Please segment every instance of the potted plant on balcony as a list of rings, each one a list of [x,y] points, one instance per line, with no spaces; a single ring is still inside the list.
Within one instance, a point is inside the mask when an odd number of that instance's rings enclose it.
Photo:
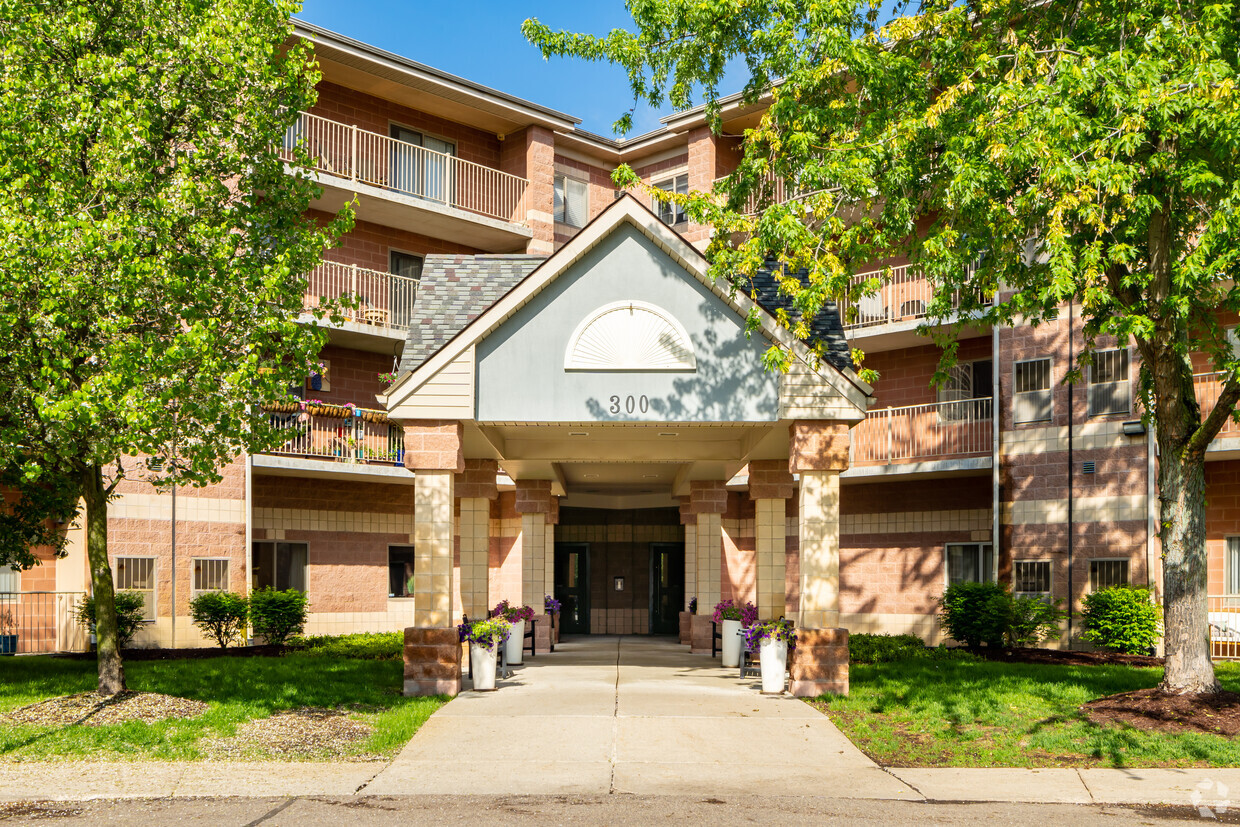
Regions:
[[[505,654],[507,663],[511,665],[519,665],[523,663],[523,645],[525,626],[525,622],[534,618],[534,610],[529,605],[514,606],[507,600],[502,600],[492,612],[492,617],[501,618],[511,625],[512,631],[506,642]]]
[[[544,602],[545,613],[549,616],[551,624],[551,632],[554,644],[559,642],[559,630],[560,624],[559,620],[561,609],[561,602],[549,595],[545,595]]]
[[[743,642],[741,629],[755,622],[757,618],[757,611],[753,604],[748,602],[743,605],[730,599],[716,604],[713,619],[715,623],[721,624],[722,654],[722,666],[727,667],[739,667],[741,650]]]
[[[782,618],[778,620],[755,622],[745,629],[744,638],[746,649],[750,652],[759,652],[762,687],[763,694],[780,694],[784,693],[788,652],[795,648],[796,633],[791,621]]]
[[[461,642],[469,642],[471,670],[474,689],[480,691],[493,691],[496,687],[496,676],[499,647],[505,644],[512,632],[512,626],[504,619],[496,617],[484,620],[468,621],[459,625],[458,630]]]
[[[17,654],[18,638],[15,621],[11,610],[0,610],[0,655],[13,655]]]

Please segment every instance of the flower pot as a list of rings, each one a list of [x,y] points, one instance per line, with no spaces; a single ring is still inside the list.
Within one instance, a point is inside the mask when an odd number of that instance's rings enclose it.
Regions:
[[[489,649],[477,643],[471,643],[470,650],[472,679],[474,689],[480,691],[492,691],[496,689],[496,679],[498,652],[498,645],[494,646]]]
[[[16,634],[4,634],[0,636],[0,655],[13,655],[17,654],[18,638]]]
[[[512,630],[505,644],[506,648],[505,652],[506,662],[510,665],[521,665],[523,662],[523,648],[525,620],[518,620],[511,623]]]
[[[739,667],[740,659],[743,644],[743,639],[741,635],[741,621],[724,619],[722,623],[722,667]]]
[[[784,692],[787,663],[787,641],[768,638],[762,640],[759,646],[762,684],[762,692],[766,694],[780,694]]]

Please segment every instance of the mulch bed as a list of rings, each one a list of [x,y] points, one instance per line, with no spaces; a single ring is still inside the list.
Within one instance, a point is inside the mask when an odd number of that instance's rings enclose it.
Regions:
[[[980,656],[995,662],[1059,665],[1084,665],[1088,666],[1111,665],[1120,665],[1136,667],[1164,667],[1164,658],[1108,652],[1095,652],[1043,649],[1039,648],[1013,648],[993,649],[983,647],[973,651]]]
[[[348,756],[354,759],[366,760],[380,756],[356,755],[356,746],[370,737],[375,729],[370,725],[349,717],[346,711],[318,708],[304,708],[250,721],[238,727],[235,736],[205,739],[199,745],[213,759],[242,759],[252,757],[277,758],[335,758]]]
[[[1222,735],[1232,737],[1240,733],[1240,694],[1226,691],[1207,695],[1178,695],[1166,693],[1158,688],[1149,688],[1110,696],[1094,700],[1082,705],[1081,709],[1091,721],[1099,724],[1120,723],[1142,730],[1172,734],[1192,732]]]
[[[172,718],[193,718],[207,711],[208,703],[155,693],[126,691],[110,697],[102,697],[96,693],[89,692],[51,698],[10,712],[5,718],[9,723],[43,726],[64,726],[76,724],[99,726],[135,721],[153,723]]]
[[[188,648],[128,648],[121,650],[122,658],[126,661],[205,659],[224,657],[279,657],[293,650],[286,646],[258,645],[223,649],[217,646]],[[98,655],[93,651],[78,653],[62,653],[53,656],[60,658],[95,661]]]

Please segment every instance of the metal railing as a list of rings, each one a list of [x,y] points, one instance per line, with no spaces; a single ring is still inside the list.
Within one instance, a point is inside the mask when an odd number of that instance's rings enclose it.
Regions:
[[[1217,659],[1240,659],[1240,595],[1212,595],[1207,597],[1208,603],[1208,617],[1211,645],[1211,657]]]
[[[874,295],[863,297],[855,301],[844,299],[839,302],[839,309],[844,329],[850,331],[905,321],[924,319],[935,293],[935,286],[922,273],[919,268],[909,265],[899,265],[857,274],[851,279],[854,285],[876,278],[881,280],[882,284]],[[954,291],[952,299],[953,309],[960,306],[960,291]],[[890,269],[890,277],[883,281],[883,272]],[[855,306],[855,314],[851,312]]]
[[[284,443],[268,453],[279,455],[326,459],[347,463],[386,464],[402,465],[404,452],[403,430],[399,425],[385,421],[373,421],[367,417],[382,417],[384,412],[358,408],[353,416],[314,412],[315,405],[309,404],[306,410],[290,412],[267,411],[268,423],[288,436]]]
[[[418,279],[325,260],[309,274],[305,305],[309,311],[317,307],[323,299],[335,300],[353,297],[359,305],[355,308],[346,308],[342,311],[346,319],[385,328],[407,330],[412,317],[418,283]]]
[[[282,148],[284,160],[292,160],[292,148],[301,143],[319,171],[508,222],[524,224],[526,216],[524,196],[528,183],[526,179],[466,160],[308,113],[302,112],[284,136]]]
[[[988,455],[992,452],[992,400],[987,398],[965,400],[871,410],[864,421],[858,424],[852,431],[851,463],[856,465],[893,464],[943,458]]]
[[[1216,405],[1223,386],[1222,375],[1218,373],[1204,373],[1193,375],[1194,386],[1198,403],[1203,418],[1209,415]],[[1225,421],[1216,438],[1240,436],[1240,424],[1229,418]]]
[[[77,605],[83,596],[83,592],[60,592],[27,591],[23,592],[0,592],[0,655],[19,654],[45,654],[83,648],[86,632],[77,622],[75,615]]]

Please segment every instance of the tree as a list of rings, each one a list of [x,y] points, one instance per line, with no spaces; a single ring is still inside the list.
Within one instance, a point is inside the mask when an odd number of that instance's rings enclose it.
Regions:
[[[297,6],[288,0],[238,0],[222,3],[181,0],[0,0],[0,466],[24,468],[28,478],[67,481],[84,502],[88,560],[97,608],[99,692],[108,696],[124,689],[107,540],[107,504],[126,473],[122,457],[161,456],[175,445],[176,463],[159,485],[204,485],[220,480],[220,467],[240,454],[272,447],[279,437],[249,406],[286,396],[288,386],[311,372],[324,335],[318,326],[299,324],[307,274],[349,219],[347,211],[324,228],[304,214],[315,192],[303,149],[288,173],[278,151],[298,111],[312,103],[318,75],[306,44],[290,44],[290,15]]]
[[[898,6],[896,18],[879,27],[880,5],[860,0],[653,0],[629,3],[637,32],[617,30],[602,38],[554,31],[532,19],[523,31],[547,55],[573,55],[622,64],[639,99],[685,107],[703,89],[711,122],[718,128],[717,89],[729,60],[741,58],[749,71],[744,97],[770,100],[759,125],[746,133],[743,161],[719,192],[663,197],[684,202],[690,215],[717,228],[708,251],[714,273],[745,289],[745,276],[769,258],[809,272],[806,281],[784,280],[800,316],[784,320],[797,334],[829,300],[874,294],[879,279],[853,284],[850,277],[864,263],[903,253],[936,290],[929,311],[932,323],[972,317],[994,325],[1053,321],[1071,302],[1083,320],[1087,346],[1069,376],[1075,380],[1101,340],[1133,341],[1141,357],[1140,398],[1158,443],[1167,660],[1163,688],[1180,694],[1217,689],[1208,650],[1203,456],[1240,396],[1240,365],[1215,314],[1240,308],[1240,294],[1233,283],[1240,258],[1240,99],[1237,92],[1239,6],[1235,0],[1027,2],[1023,0],[930,0]],[[1204,418],[1193,388],[1192,351],[1204,352],[1225,380],[1217,404]],[[772,181],[782,179],[800,195],[785,204],[774,203]],[[955,347],[947,325],[939,379],[954,359]],[[755,216],[740,214],[750,195],[763,207]],[[638,184],[631,170],[619,169],[617,183]],[[775,350],[767,361],[780,366],[788,357]]]

